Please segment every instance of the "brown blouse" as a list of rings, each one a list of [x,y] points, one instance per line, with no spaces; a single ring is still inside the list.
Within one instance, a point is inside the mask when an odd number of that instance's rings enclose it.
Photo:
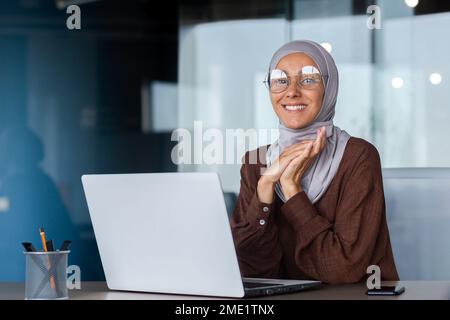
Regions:
[[[393,257],[386,218],[380,159],[377,149],[371,144],[363,139],[352,137],[347,144],[337,172],[326,192],[318,202],[312,204],[304,192],[300,192],[284,203],[276,195],[273,204],[260,203],[256,193],[257,183],[261,175],[267,146],[246,153],[241,170],[241,182],[239,198],[231,220],[231,225],[242,275],[248,277],[258,277],[292,279],[313,279],[332,284],[341,283],[352,283],[362,281],[367,277],[366,269],[370,265],[380,266],[382,280],[399,280]]]

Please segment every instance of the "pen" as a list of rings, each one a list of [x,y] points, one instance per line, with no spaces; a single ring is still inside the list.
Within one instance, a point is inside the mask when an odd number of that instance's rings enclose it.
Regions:
[[[61,246],[60,249],[60,251],[64,251],[68,250],[71,244],[71,241],[69,240],[65,240]]]
[[[51,240],[47,240],[46,242],[47,250],[50,251],[54,251],[53,241]]]
[[[22,244],[27,252],[35,252],[36,250],[32,243],[27,242],[23,242]]]
[[[45,232],[43,227],[42,227],[39,229],[42,243],[44,252],[48,252],[46,236],[45,237]],[[50,283],[53,290],[54,289],[56,288],[55,281],[53,275],[51,275],[50,279]],[[50,268],[51,266],[50,259],[48,259],[48,267]]]

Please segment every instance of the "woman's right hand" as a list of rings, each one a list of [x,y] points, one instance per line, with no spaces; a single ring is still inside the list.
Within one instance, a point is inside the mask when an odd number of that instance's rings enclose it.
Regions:
[[[291,161],[299,155],[299,153],[303,152],[313,140],[304,140],[286,148],[281,154],[263,174],[258,181],[257,190],[258,197],[261,202],[269,204],[273,202],[274,198],[274,191],[276,183],[278,182],[281,176]]]

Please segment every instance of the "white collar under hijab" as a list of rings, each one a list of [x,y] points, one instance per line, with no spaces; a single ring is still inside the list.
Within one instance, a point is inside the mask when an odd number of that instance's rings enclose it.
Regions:
[[[350,135],[346,132],[333,125],[333,121],[338,91],[338,71],[332,56],[321,45],[309,40],[299,40],[290,42],[284,45],[274,53],[270,63],[269,74],[277,65],[282,58],[291,53],[304,53],[311,57],[317,64],[320,72],[324,76],[324,85],[325,91],[322,106],[320,111],[314,120],[309,126],[299,129],[292,129],[285,127],[280,121],[279,130],[279,139],[272,144],[267,151],[266,158],[266,162],[268,167],[276,160],[285,148],[299,141],[309,139],[315,139],[317,129],[325,125],[326,131],[327,142],[325,147],[313,162],[302,178],[301,182],[301,186],[312,203],[317,202],[324,194],[328,188],[337,171]],[[277,194],[283,202],[286,202],[280,184],[276,184],[275,190]]]

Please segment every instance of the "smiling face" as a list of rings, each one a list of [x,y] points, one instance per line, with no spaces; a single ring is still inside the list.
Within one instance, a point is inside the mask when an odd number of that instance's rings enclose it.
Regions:
[[[315,89],[309,89],[301,88],[297,85],[298,75],[304,66],[313,66],[319,69],[314,60],[304,53],[292,53],[282,58],[277,65],[275,69],[283,70],[291,79],[290,83],[287,89],[279,93],[275,93],[271,92],[271,101],[275,112],[282,123],[287,127],[291,129],[298,129],[303,128],[311,124],[320,111],[322,105],[324,93],[324,86],[322,81]]]

